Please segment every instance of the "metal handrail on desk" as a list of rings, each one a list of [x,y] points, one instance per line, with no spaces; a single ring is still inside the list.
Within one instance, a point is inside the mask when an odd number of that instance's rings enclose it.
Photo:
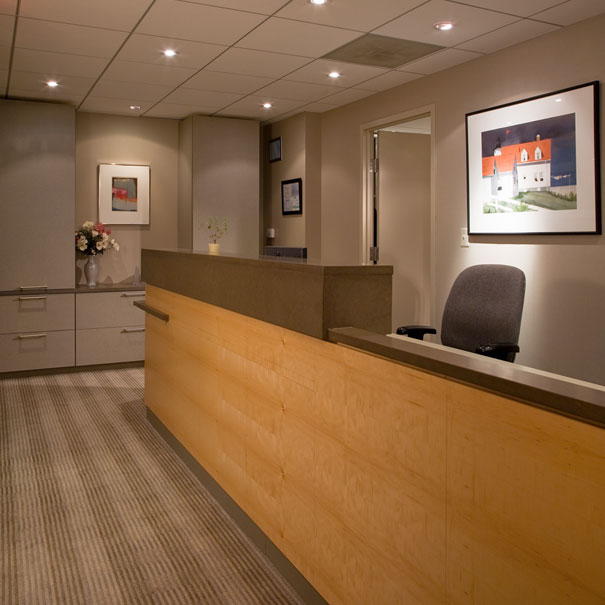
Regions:
[[[169,315],[147,304],[143,301],[133,301],[133,305],[141,309],[145,312],[158,318],[163,321],[168,322],[169,320]]]

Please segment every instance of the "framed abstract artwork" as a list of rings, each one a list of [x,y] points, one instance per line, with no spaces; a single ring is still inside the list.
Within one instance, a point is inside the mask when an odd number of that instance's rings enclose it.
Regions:
[[[601,215],[598,110],[599,106],[599,83],[592,82],[563,90],[471,113],[466,115],[468,226],[469,235],[517,234],[601,234]]]
[[[280,137],[269,140],[269,161],[270,163],[278,161],[281,161],[282,157],[282,138]]]
[[[150,182],[150,167],[137,165],[99,164],[99,221],[106,224],[138,224],[142,225],[149,224]]]

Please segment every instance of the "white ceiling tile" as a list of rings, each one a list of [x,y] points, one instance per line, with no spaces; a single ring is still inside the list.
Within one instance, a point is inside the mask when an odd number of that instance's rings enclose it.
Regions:
[[[358,88],[378,92],[386,90],[422,77],[420,74],[395,70],[358,84]]]
[[[214,6],[252,12],[260,13],[269,16],[286,4],[290,0],[189,0],[187,1],[204,4],[211,4]]]
[[[253,118],[265,121],[294,109],[301,105],[300,101],[277,99],[271,99],[274,107],[267,109],[261,105],[269,98],[262,96],[251,95],[246,97],[241,100],[218,112],[217,115],[224,116]]]
[[[310,58],[232,47],[208,65],[208,69],[224,72],[275,78],[279,78],[309,62]]]
[[[358,32],[330,27],[277,18],[270,18],[236,44],[237,47],[276,52],[311,57],[319,57],[345,44],[362,35]]]
[[[172,103],[188,105],[197,105],[209,108],[219,109],[242,98],[241,94],[207,91],[183,88],[178,88],[163,100],[168,103]]]
[[[10,61],[10,55],[11,47],[7,45],[0,45],[0,69],[8,69]]]
[[[334,0],[323,5],[313,5],[307,0],[293,0],[275,15],[277,16],[302,21],[367,32],[393,19],[422,4],[426,0],[374,0],[370,3],[366,0]]]
[[[263,95],[275,98],[292,100],[297,101],[314,101],[326,96],[334,93],[334,87],[322,85],[289,81],[283,80],[279,80],[256,92],[257,95]]]
[[[171,92],[173,87],[126,81],[117,81],[109,79],[104,76],[95,86],[91,92],[91,96],[98,97],[121,99],[127,100],[134,99],[156,102],[163,98]]]
[[[548,10],[532,15],[536,19],[564,26],[569,25],[588,18],[596,16],[605,12],[605,2],[602,0],[570,0]]]
[[[289,80],[327,85],[346,88],[358,84],[358,83],[388,72],[389,70],[384,68],[360,65],[351,63],[346,63],[334,60],[324,59],[319,59],[287,75],[284,79]],[[342,75],[336,79],[329,78],[328,74],[335,71]]]
[[[457,48],[484,53],[490,53],[539,36],[559,28],[557,26],[527,19],[519,21],[459,45]]]
[[[429,56],[407,64],[402,69],[411,72],[426,75],[431,74],[468,61],[483,56],[482,54],[464,50],[454,49],[445,49]]]
[[[109,58],[113,56],[127,36],[126,32],[113,31],[85,26],[81,26],[20,18],[17,29],[16,47],[49,51]]]
[[[244,94],[249,94],[271,83],[273,79],[269,78],[226,73],[203,70],[186,82],[184,86],[188,88],[221,92],[228,92]]]
[[[13,64],[13,69],[17,70],[43,73],[51,77],[59,74],[72,76],[91,77],[97,77],[101,74],[107,63],[106,59],[86,56],[26,49],[16,48],[14,53]]]
[[[27,89],[20,89],[13,86],[11,78],[11,84],[9,94],[11,98],[26,99],[31,100],[64,103],[77,106],[83,101],[85,95],[75,93],[70,91],[62,90],[58,92],[56,90],[52,91],[35,91]]]
[[[320,102],[315,102],[304,106],[298,109],[297,111],[318,113],[322,113],[334,109],[340,105],[336,104],[332,104]]]
[[[433,0],[384,26],[377,29],[372,33],[399,38],[424,42],[444,46],[453,46],[518,20],[516,17],[443,0]],[[450,31],[440,31],[435,28],[434,24],[442,21],[449,21],[455,24]]]
[[[506,0],[506,3],[501,0],[457,0],[459,3],[518,16],[526,17],[550,7],[560,4],[562,0]]]
[[[153,105],[153,102],[134,99],[129,100],[88,96],[78,108],[78,111],[101,113],[105,113],[135,116],[141,115]],[[130,110],[131,105],[140,107],[140,109]]]
[[[15,15],[17,8],[17,0],[0,0],[0,14],[9,15]]]
[[[180,84],[194,73],[195,69],[125,61],[113,61],[106,70],[104,76],[113,80],[137,82],[170,86],[174,87]]]
[[[11,73],[10,89],[11,88],[10,94],[13,95],[13,88],[22,90],[39,91],[48,94],[48,98],[54,98],[54,96],[62,98],[67,94],[83,95],[88,92],[95,82],[95,78],[61,75],[57,75],[56,79],[60,86],[51,90],[45,85],[49,78],[45,73],[29,72],[14,70]]]
[[[94,1],[72,0],[21,0],[19,16],[79,25],[85,25],[114,30],[129,31],[133,28],[153,0],[110,0]]]
[[[162,102],[156,105],[147,112],[146,112],[145,117],[152,117],[178,119],[186,118],[191,115],[208,115],[214,113],[215,109],[194,105],[185,105]]]
[[[373,91],[359,89],[357,88],[350,88],[322,99],[322,102],[330,104],[342,105],[350,103],[375,94]]]
[[[265,19],[262,15],[174,0],[157,0],[135,31],[137,33],[171,37],[208,43],[231,45]]]
[[[15,19],[13,16],[5,15],[0,14],[0,44],[7,45],[12,45]]]
[[[133,34],[126,42],[116,58],[120,60],[135,61],[177,67],[200,69],[228,48],[227,46],[201,43],[155,36],[137,34]],[[162,52],[169,49],[175,50],[178,54],[173,57],[166,57]]]

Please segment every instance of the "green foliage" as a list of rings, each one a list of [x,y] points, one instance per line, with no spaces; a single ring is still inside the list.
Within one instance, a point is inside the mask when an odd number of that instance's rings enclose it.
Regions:
[[[217,243],[218,239],[227,232],[228,226],[226,217],[220,217],[212,216],[202,225],[207,228],[209,239],[209,241],[213,243]]]

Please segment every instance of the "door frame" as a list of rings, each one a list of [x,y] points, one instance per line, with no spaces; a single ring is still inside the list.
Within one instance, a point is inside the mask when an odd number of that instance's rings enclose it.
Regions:
[[[432,326],[435,322],[435,279],[436,269],[435,244],[435,105],[429,105],[378,119],[360,126],[361,151],[362,197],[362,230],[360,260],[361,264],[371,264],[370,257],[370,246],[372,245],[374,220],[373,215],[373,179],[370,172],[370,161],[373,155],[373,134],[376,130],[424,116],[430,116],[431,125],[430,142],[430,190],[429,265],[430,269],[429,284],[430,289],[429,298],[429,321]]]

